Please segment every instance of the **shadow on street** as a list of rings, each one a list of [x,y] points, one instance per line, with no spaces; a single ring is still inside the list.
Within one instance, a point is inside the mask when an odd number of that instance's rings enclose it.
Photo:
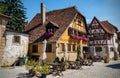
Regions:
[[[114,69],[120,69],[120,64],[111,64],[113,65],[108,65],[105,67],[110,67]]]

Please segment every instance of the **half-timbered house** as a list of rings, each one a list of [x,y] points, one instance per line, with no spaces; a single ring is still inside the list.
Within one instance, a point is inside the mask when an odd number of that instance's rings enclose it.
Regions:
[[[90,39],[89,43],[91,55],[96,55],[102,57],[107,56],[105,55],[109,55],[110,58],[114,58],[116,54],[118,54],[117,48],[118,49],[117,34],[117,29],[118,31],[117,27],[116,27],[107,21],[99,21],[95,16],[92,21],[89,25],[88,29],[89,35],[89,41]]]
[[[25,28],[25,30],[24,31],[30,34],[29,45],[29,54],[32,58],[39,59],[37,58],[41,57],[43,49],[45,48],[46,49],[45,51],[47,56],[46,61],[50,61],[53,62],[57,56],[58,57],[61,59],[64,56],[69,58],[66,60],[70,60],[75,61],[77,57],[77,46],[80,45],[81,49],[82,52],[83,50],[83,48],[86,52],[87,50],[88,49],[84,49],[85,46],[87,46],[88,42],[87,43],[88,39],[86,37],[87,32],[86,27],[86,21],[84,16],[79,12],[75,6],[62,9],[55,10],[47,12],[45,12],[45,5],[43,4],[41,4],[41,13],[36,14],[35,16]],[[44,45],[43,44],[44,40],[47,40],[46,48],[42,46]]]

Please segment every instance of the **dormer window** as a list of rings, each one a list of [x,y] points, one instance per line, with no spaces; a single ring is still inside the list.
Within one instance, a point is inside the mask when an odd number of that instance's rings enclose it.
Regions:
[[[57,29],[59,28],[58,25],[52,22],[49,22],[46,26],[46,30],[45,37],[47,38],[53,36]]]
[[[57,24],[50,21],[46,26],[46,32],[51,32],[55,33],[55,31],[59,28]]]
[[[47,32],[53,32],[53,33],[57,30],[54,28],[49,28],[48,27]]]

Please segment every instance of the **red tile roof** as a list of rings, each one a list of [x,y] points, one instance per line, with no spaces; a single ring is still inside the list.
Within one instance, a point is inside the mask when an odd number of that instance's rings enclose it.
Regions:
[[[85,21],[85,17],[75,8],[77,7],[68,7],[70,8],[61,9],[48,12],[46,14],[47,21],[42,25],[41,22],[41,15],[40,13],[36,14],[36,15],[31,21],[25,28],[24,31],[29,33],[31,35],[30,38],[29,42],[32,43],[36,43],[41,41],[45,39],[44,36],[44,35],[46,31],[46,25],[50,22],[53,24],[58,26],[59,27],[54,34],[55,35],[51,37],[46,41],[51,42],[56,42],[61,36],[68,27],[78,13],[84,18],[84,22]]]
[[[112,34],[116,33],[116,31],[118,31],[117,27],[116,27],[107,21],[103,21],[101,22],[100,22],[105,30],[109,33]]]
[[[11,16],[3,15],[5,14],[0,14],[0,17],[11,18]]]

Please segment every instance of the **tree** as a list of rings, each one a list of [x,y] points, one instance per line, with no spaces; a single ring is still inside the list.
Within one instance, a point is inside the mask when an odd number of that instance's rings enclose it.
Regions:
[[[7,6],[7,8],[5,12],[3,13],[9,16],[13,16],[12,17],[8,22],[7,27],[14,30],[21,31],[22,31],[25,25],[25,21],[26,17],[25,12],[26,14],[25,9],[22,2],[20,1],[22,0],[3,0],[3,1]]]
[[[0,1],[0,13],[4,13],[6,11],[7,7],[5,3],[1,0]]]

